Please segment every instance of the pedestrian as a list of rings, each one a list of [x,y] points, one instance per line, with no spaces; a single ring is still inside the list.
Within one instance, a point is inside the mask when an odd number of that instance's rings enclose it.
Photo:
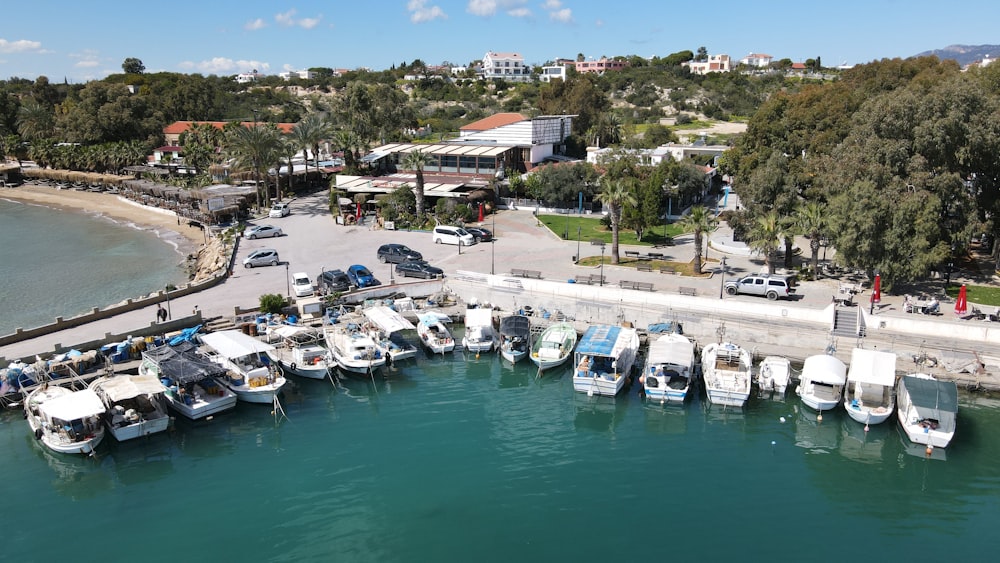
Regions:
[[[158,321],[162,323],[167,320],[168,315],[166,310],[159,303],[157,306],[157,317]]]

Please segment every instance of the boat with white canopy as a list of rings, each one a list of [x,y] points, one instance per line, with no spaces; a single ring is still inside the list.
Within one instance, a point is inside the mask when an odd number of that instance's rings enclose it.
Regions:
[[[373,339],[376,345],[391,362],[415,358],[418,350],[415,346],[403,337],[402,331],[416,329],[415,325],[395,310],[387,306],[379,305],[364,308],[362,312],[375,329],[368,332]]]
[[[298,325],[276,325],[269,329],[267,335],[268,343],[274,344],[274,349],[268,352],[268,356],[279,365],[283,372],[309,379],[324,379],[336,365],[331,356],[328,349],[323,345],[323,333],[316,328]]]
[[[841,402],[846,381],[846,375],[847,367],[840,359],[828,354],[819,354],[805,358],[799,384],[796,389],[802,403],[817,411],[831,410]]]
[[[573,383],[575,391],[594,395],[615,396],[625,386],[635,361],[639,347],[638,333],[635,329],[611,325],[595,325],[589,327],[577,344],[574,358],[575,364]]]
[[[119,442],[166,431],[170,423],[165,396],[167,389],[158,378],[150,374],[140,375],[121,375],[100,376],[88,385],[97,395],[105,406],[104,421],[106,427]]]
[[[895,407],[896,368],[897,358],[895,353],[855,348],[853,350],[844,395],[844,407],[850,417],[854,420],[865,425],[880,424],[890,417]]]
[[[679,333],[665,333],[649,343],[645,364],[641,380],[646,398],[662,402],[684,403],[688,395],[694,373],[695,359],[695,343],[688,338]]]
[[[462,340],[463,348],[469,351],[478,353],[483,352],[492,352],[497,342],[496,333],[493,327],[493,318],[491,308],[466,308],[465,319],[465,333]]]
[[[25,417],[34,436],[52,451],[70,454],[91,454],[104,437],[105,431],[100,418],[106,409],[99,398],[90,388],[76,391],[60,386],[48,384],[40,386],[31,392],[24,401]]]
[[[221,383],[235,393],[238,399],[245,402],[263,404],[272,404],[286,381],[268,355],[275,350],[273,346],[236,330],[225,330],[201,335],[201,341],[210,351],[209,358],[223,366],[227,371],[226,375],[219,378]]]

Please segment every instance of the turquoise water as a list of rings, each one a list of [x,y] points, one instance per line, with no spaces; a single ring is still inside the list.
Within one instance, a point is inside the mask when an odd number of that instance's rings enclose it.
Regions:
[[[0,194],[0,290],[0,334],[10,334],[18,327],[29,328],[51,323],[58,315],[68,318],[96,307],[105,307],[129,297],[137,297],[157,291],[169,284],[178,285],[186,280],[182,267],[183,256],[153,232],[139,230],[128,225],[92,215],[2,199]]]
[[[530,362],[513,368],[491,355],[478,359],[457,353],[397,365],[386,382],[294,380],[282,401],[288,418],[277,423],[267,406],[240,404],[236,411],[196,425],[178,419],[173,432],[131,444],[104,443],[96,459],[52,455],[35,444],[19,411],[0,413],[0,470],[5,477],[5,560],[101,559],[300,561],[601,561],[749,559],[831,561],[847,558],[929,561],[982,558],[1000,514],[1000,445],[988,433],[1000,423],[996,400],[962,395],[958,435],[942,461],[908,454],[894,419],[866,434],[842,412],[827,413],[821,423],[792,396],[783,403],[754,399],[743,412],[710,407],[698,398],[682,407],[645,403],[634,389],[613,399],[574,394],[568,368],[537,378]]]

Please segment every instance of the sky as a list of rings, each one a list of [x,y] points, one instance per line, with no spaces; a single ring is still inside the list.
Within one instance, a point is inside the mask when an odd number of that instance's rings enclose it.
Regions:
[[[231,75],[254,70],[267,75],[313,67],[381,70],[419,59],[430,66],[448,62],[460,66],[482,59],[487,52],[518,53],[532,66],[559,58],[639,55],[646,58],[705,47],[710,54],[728,54],[736,61],[752,52],[799,61],[820,57],[824,66],[863,63],[884,58],[906,57],[955,44],[1000,44],[1000,3],[993,0],[960,0],[948,3],[926,0],[849,0],[818,2],[783,0],[683,2],[672,0],[300,0],[289,2],[270,0],[175,0],[163,3],[114,0],[8,2],[0,12],[0,79],[48,77],[51,82],[83,83],[121,72],[125,58],[140,58],[147,71]]]

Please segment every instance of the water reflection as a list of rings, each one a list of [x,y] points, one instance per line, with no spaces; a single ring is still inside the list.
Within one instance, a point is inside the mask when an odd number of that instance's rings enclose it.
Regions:
[[[841,430],[844,417],[842,412],[835,410],[819,413],[799,405],[793,405],[796,412],[795,425],[795,446],[805,449],[810,453],[831,453],[838,449],[841,436]]]
[[[661,403],[657,400],[643,400],[643,412],[645,420],[644,428],[648,433],[663,435],[682,435],[686,433],[687,429],[688,410],[691,406],[686,402],[681,404]]]
[[[589,397],[581,393],[574,393],[574,403],[576,411],[574,419],[574,427],[578,430],[592,431],[600,433],[609,433],[613,434],[624,418],[628,407],[628,402],[625,397],[607,397],[599,396]]]
[[[114,483],[109,473],[102,469],[102,456],[106,456],[106,449],[99,447],[96,456],[68,455],[55,453],[36,441],[33,436],[26,432],[24,440],[28,442],[27,446],[33,450],[37,457],[43,459],[53,473],[51,484],[54,490],[60,494],[74,500],[88,499],[98,497],[114,488]]]
[[[884,451],[886,443],[890,437],[895,424],[889,420],[882,424],[869,426],[869,431],[865,432],[864,425],[858,423],[849,417],[843,417],[841,423],[841,437],[839,451],[844,458],[856,462],[870,464],[876,464],[884,462]]]

